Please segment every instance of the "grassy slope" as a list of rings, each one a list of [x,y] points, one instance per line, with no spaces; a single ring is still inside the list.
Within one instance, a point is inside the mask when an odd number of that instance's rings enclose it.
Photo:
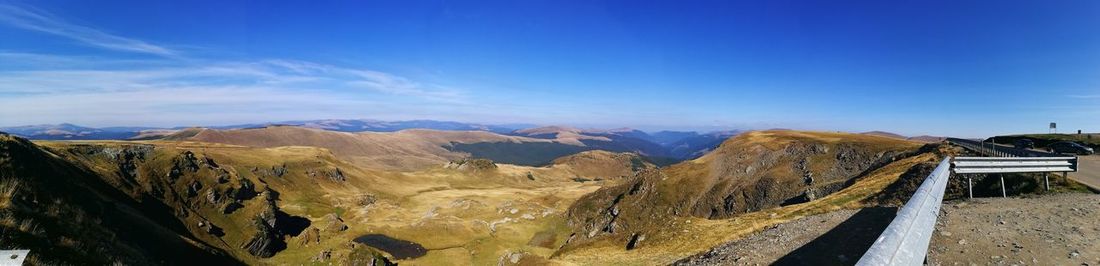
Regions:
[[[770,212],[782,199],[796,195],[807,187],[802,172],[807,171],[815,177],[813,189],[841,182],[845,183],[858,176],[863,177],[858,181],[861,185],[882,178],[895,179],[919,160],[905,160],[883,167],[887,162],[917,149],[921,144],[882,137],[840,133],[783,131],[749,132],[729,140],[715,151],[701,158],[672,166],[659,172],[642,175],[627,184],[600,190],[581,199],[570,210],[570,220],[577,238],[560,252],[562,262],[599,263],[608,253],[623,254],[622,259],[616,257],[609,262],[619,263],[667,262],[729,240],[729,235],[738,236],[743,230],[754,231],[758,227],[758,219],[749,220],[754,224],[731,223],[726,219],[716,223],[708,222],[684,223],[684,219],[698,221],[698,218],[682,218],[688,216],[717,218],[734,216],[735,220],[760,214],[737,214],[739,209],[730,209],[724,214],[716,216],[712,210],[725,206],[758,208]],[[782,221],[808,213],[827,210],[821,207],[822,202],[849,202],[844,196],[862,198],[879,192],[885,184],[850,186],[842,192],[810,203],[779,208],[793,213],[787,216],[778,216]],[[641,251],[625,251],[624,246],[633,234],[645,236]],[[886,159],[881,166],[869,162]],[[656,242],[658,248],[648,250]],[[861,187],[874,187],[867,191]]]
[[[327,149],[297,146],[260,148],[211,143],[168,141],[120,142],[116,141],[76,142],[39,142],[48,149],[67,153],[67,159],[86,166],[116,187],[127,187],[126,193],[139,194],[149,192],[146,185],[129,185],[115,177],[116,163],[99,155],[88,155],[82,150],[63,152],[78,146],[92,146],[100,150],[140,144],[156,146],[155,151],[139,169],[138,184],[158,183],[176,156],[185,151],[191,151],[199,158],[211,158],[234,179],[229,185],[237,185],[240,179],[250,179],[261,191],[265,186],[279,192],[277,207],[291,215],[304,217],[318,223],[327,214],[338,214],[350,228],[342,232],[321,232],[320,243],[304,244],[296,236],[285,237],[289,248],[270,258],[256,258],[239,248],[253,232],[248,221],[261,210],[250,200],[245,202],[246,207],[230,215],[221,215],[215,206],[203,206],[200,200],[171,205],[177,207],[184,205],[225,230],[226,236],[219,238],[210,237],[196,227],[198,220],[184,217],[182,223],[201,240],[224,249],[247,263],[308,263],[312,257],[324,250],[333,250],[335,259],[349,256],[346,244],[357,235],[379,233],[420,243],[430,250],[426,256],[397,262],[407,265],[439,264],[443,262],[480,265],[496,263],[505,253],[519,251],[544,257],[555,251],[569,233],[561,214],[577,198],[613,181],[575,183],[573,177],[595,178],[568,166],[530,167],[503,165],[492,171],[473,172],[437,167],[411,172],[397,172],[369,170],[335,156]],[[308,171],[337,169],[342,171],[348,180],[340,182],[307,175]],[[266,176],[261,172],[284,165],[289,171],[282,177]],[[182,194],[191,179],[186,176],[170,188]],[[193,175],[196,180],[214,180],[213,174],[204,168]],[[550,241],[539,245],[527,245],[537,234]],[[376,202],[365,206],[361,200],[370,196]]]
[[[230,264],[239,263],[230,257],[219,255],[215,247],[202,244],[171,217],[172,209],[133,199],[98,177],[93,171],[57,157],[54,153],[45,151],[28,141],[0,134],[0,182],[3,186],[3,204],[0,208],[0,227],[4,228],[0,242],[6,248],[32,248],[31,263],[62,264],[148,264],[188,260],[198,263]]]
[[[763,131],[746,133],[728,140],[714,151],[698,159],[671,166],[663,171],[670,177],[662,187],[665,197],[679,197],[685,191],[708,191],[720,194],[732,189],[752,190],[773,189],[770,198],[784,193],[790,197],[799,192],[796,188],[803,187],[803,171],[813,174],[816,184],[843,182],[859,174],[856,168],[842,169],[839,153],[843,149],[850,152],[846,160],[848,164],[869,163],[876,154],[899,153],[917,149],[920,144],[903,140],[875,136],[843,133],[786,131]],[[690,193],[696,197],[687,200],[667,198],[668,202],[683,202],[696,205],[691,214],[704,217],[710,215],[701,203],[706,203],[706,193]],[[739,202],[743,208],[771,207],[764,205],[750,206],[744,202]],[[804,158],[806,163],[806,169],[802,170],[797,166]],[[763,191],[749,191],[757,194]],[[760,185],[773,184],[766,187]]]
[[[867,201],[895,181],[909,168],[919,163],[937,160],[934,154],[923,154],[895,162],[872,172],[852,185],[838,192],[815,201],[738,215],[728,219],[712,220],[690,217],[668,217],[673,221],[659,234],[647,237],[646,242],[637,249],[627,251],[623,249],[620,243],[608,241],[593,243],[583,248],[565,253],[554,259],[557,263],[581,265],[649,265],[670,263],[678,259],[704,251],[714,246],[737,239],[770,226],[808,216],[843,209],[856,209],[864,207]]]

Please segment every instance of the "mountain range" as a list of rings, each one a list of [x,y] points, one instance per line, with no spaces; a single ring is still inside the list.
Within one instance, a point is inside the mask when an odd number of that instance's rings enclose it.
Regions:
[[[176,140],[188,139],[201,131],[207,131],[205,138],[217,131],[230,132],[244,132],[248,130],[282,126],[315,129],[334,132],[361,133],[395,133],[408,130],[424,130],[466,132],[482,132],[500,135],[496,140],[509,136],[549,140],[554,141],[482,141],[447,143],[447,148],[457,152],[465,152],[503,162],[530,165],[545,164],[560,156],[586,150],[602,150],[618,152],[635,152],[660,165],[664,165],[698,157],[717,146],[723,140],[738,133],[734,131],[711,132],[703,134],[684,131],[662,131],[650,133],[634,129],[624,128],[606,130],[594,129],[584,129],[562,126],[548,126],[540,127],[528,124],[513,124],[493,125],[447,121],[426,120],[388,121],[361,119],[330,119],[326,120],[306,120],[221,126],[160,128],[150,127],[115,127],[95,128],[68,124],[19,126],[0,128],[0,132],[5,132],[33,140],[153,140],[165,138]],[[521,150],[526,155],[518,155]]]
[[[388,132],[346,132],[302,126],[271,125],[243,128],[186,128],[146,135],[144,140],[116,141],[33,141],[0,132],[0,229],[0,244],[34,250],[32,260],[46,264],[153,264],[183,260],[221,265],[248,264],[288,264],[389,265],[393,263],[425,265],[667,264],[772,224],[841,208],[861,208],[878,204],[873,200],[916,164],[933,163],[939,155],[916,141],[867,134],[788,131],[783,130],[701,134],[679,132],[647,133],[631,129],[587,130],[561,126],[526,128],[506,134],[477,130],[406,129]],[[714,141],[719,143],[687,154],[702,154],[696,159],[662,162],[674,149]],[[69,125],[71,132],[88,131]]]

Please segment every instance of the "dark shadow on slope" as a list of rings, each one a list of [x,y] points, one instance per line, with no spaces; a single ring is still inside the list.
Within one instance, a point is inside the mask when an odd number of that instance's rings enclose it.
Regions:
[[[847,220],[841,223],[829,231],[776,261],[773,265],[853,265],[866,251],[886,228],[896,215],[896,208],[882,207],[876,207],[862,209]]]

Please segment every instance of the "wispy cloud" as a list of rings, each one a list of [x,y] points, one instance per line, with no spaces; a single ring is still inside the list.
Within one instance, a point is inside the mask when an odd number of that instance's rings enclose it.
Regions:
[[[328,117],[361,117],[368,114],[413,114],[427,112],[461,114],[460,108],[475,110],[467,100],[466,91],[377,70],[298,60],[228,60],[205,58],[192,52],[187,54],[140,40],[113,34],[91,27],[70,23],[47,12],[32,8],[0,3],[0,24],[45,33],[78,41],[98,48],[163,56],[140,60],[112,58],[108,55],[59,55],[0,50],[0,114],[21,114],[17,115],[0,115],[0,124],[44,123],[70,121],[97,121],[101,124],[116,121],[178,123],[236,120],[301,119]]]
[[[24,70],[0,70],[0,93],[19,94],[54,94],[65,93],[172,89],[182,87],[234,87],[261,88],[271,90],[291,90],[325,92],[355,95],[384,94],[400,96],[409,96],[423,100],[438,102],[461,103],[466,99],[462,91],[441,86],[421,83],[401,76],[372,70],[342,67],[303,61],[273,60],[217,62],[210,62],[196,65],[182,64],[136,68],[106,69],[94,67],[98,64],[115,65],[111,60],[96,59],[92,61],[74,57],[63,59],[51,56],[54,60],[90,67],[82,68],[59,68]],[[23,53],[22,57],[35,58]]]
[[[90,27],[72,24],[46,12],[32,8],[0,3],[0,23],[15,27],[54,35],[76,40],[88,45],[119,51],[133,52],[165,56],[174,56],[179,54],[174,50],[135,39],[115,35]]]
[[[469,107],[465,91],[419,82],[397,75],[365,69],[343,67],[304,61],[275,60],[237,61],[213,61],[193,64],[187,63],[144,64],[139,67],[117,67],[128,64],[102,58],[69,57],[26,54],[0,54],[0,58],[7,56],[48,59],[66,63],[69,67],[32,67],[25,69],[6,65],[0,69],[0,114],[22,114],[0,116],[0,124],[17,124],[86,121],[119,121],[123,123],[154,123],[192,123],[228,121],[295,119],[397,115],[431,111],[445,113]]]
[[[1093,94],[1091,95],[1069,95],[1070,98],[1081,99],[1095,99],[1100,98],[1100,94]]]

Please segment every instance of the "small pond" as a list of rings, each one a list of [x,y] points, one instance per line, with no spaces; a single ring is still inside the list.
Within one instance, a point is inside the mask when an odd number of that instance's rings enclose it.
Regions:
[[[413,242],[394,238],[381,234],[370,234],[366,235],[360,236],[353,240],[354,242],[366,245],[388,253],[396,259],[404,259],[415,258],[423,256],[427,253],[427,250],[420,244]]]

